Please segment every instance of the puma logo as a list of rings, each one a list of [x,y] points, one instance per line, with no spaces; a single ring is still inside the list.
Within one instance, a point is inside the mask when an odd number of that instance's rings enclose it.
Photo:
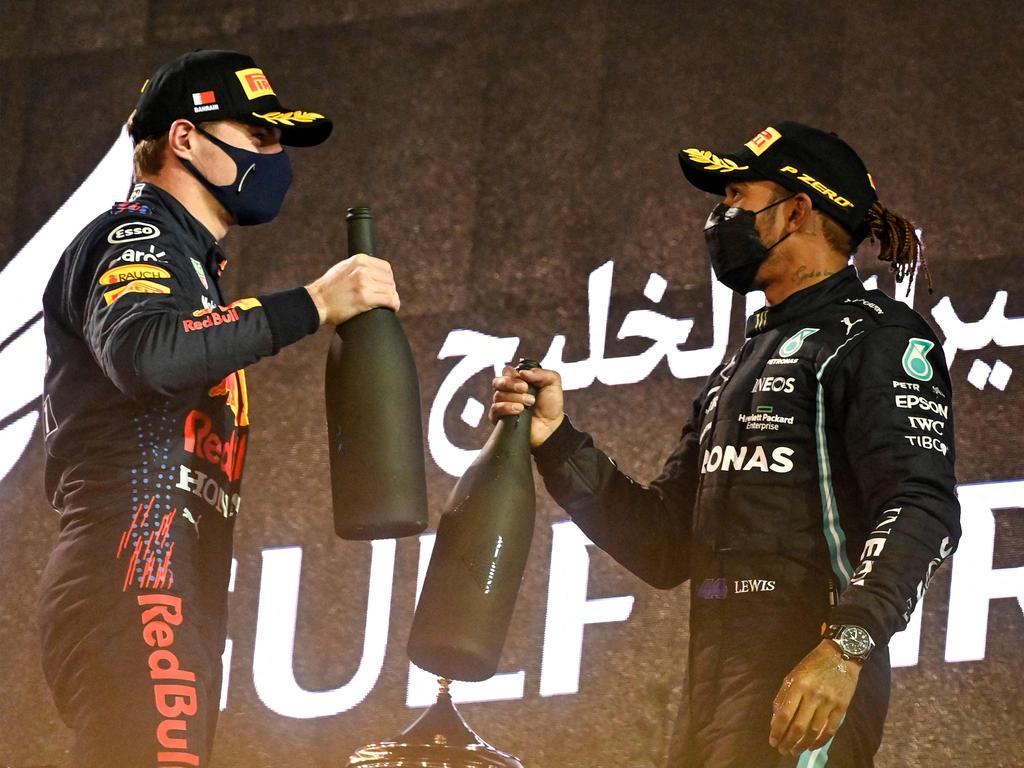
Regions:
[[[190,523],[195,527],[197,537],[199,536],[198,519],[195,518],[189,509],[186,506],[183,511],[183,517]]]
[[[855,324],[862,322],[862,319],[863,318],[851,321],[848,316],[841,319],[846,327],[846,335],[849,336]]]

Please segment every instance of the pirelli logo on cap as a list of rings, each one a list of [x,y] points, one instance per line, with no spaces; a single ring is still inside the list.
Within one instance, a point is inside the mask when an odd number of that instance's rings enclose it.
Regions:
[[[748,148],[758,157],[782,136],[774,127],[769,126],[755,136],[744,145]]]
[[[837,193],[813,177],[806,173],[801,172],[798,168],[790,165],[785,165],[779,169],[781,173],[790,175],[813,189],[830,200],[835,204],[841,208],[854,207],[854,203]]]
[[[247,69],[239,70],[235,72],[249,100],[253,100],[265,96],[272,95],[276,95],[271,86],[269,81],[260,68],[249,68]]]

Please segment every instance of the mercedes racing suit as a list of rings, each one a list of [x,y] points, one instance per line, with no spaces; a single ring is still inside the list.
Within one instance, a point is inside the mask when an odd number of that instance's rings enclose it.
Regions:
[[[225,262],[213,237],[175,198],[152,184],[137,184],[129,202],[119,203],[88,225],[66,249],[45,290],[43,314],[49,361],[44,386],[46,492],[60,515],[60,532],[43,577],[40,614],[44,669],[62,717],[74,729],[73,761],[76,766],[206,766],[219,706],[234,519],[241,507],[240,485],[248,440],[249,411],[244,367],[317,330],[320,317],[306,289],[299,288],[227,303],[217,283]]]
[[[954,439],[949,375],[936,336],[917,313],[877,291],[865,291],[852,266],[749,317],[744,345],[709,379],[659,477],[647,488],[632,480],[567,419],[534,454],[548,491],[597,545],[649,584],[666,589],[690,579],[690,651],[682,719],[683,764],[689,768],[763,768],[782,766],[870,766],[880,743],[889,690],[888,640],[906,625],[934,572],[955,547],[960,534],[954,472]],[[768,744],[771,703],[785,676],[820,640],[823,623],[854,624],[867,628],[877,646],[861,673],[859,685],[842,727],[827,746],[796,758],[784,758]]]

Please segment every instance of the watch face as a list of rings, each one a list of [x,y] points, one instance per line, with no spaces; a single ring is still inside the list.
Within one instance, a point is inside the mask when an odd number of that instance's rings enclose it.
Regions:
[[[854,626],[848,626],[843,628],[838,637],[836,638],[844,652],[853,656],[860,656],[868,652],[872,646],[872,642],[869,634],[862,628]]]

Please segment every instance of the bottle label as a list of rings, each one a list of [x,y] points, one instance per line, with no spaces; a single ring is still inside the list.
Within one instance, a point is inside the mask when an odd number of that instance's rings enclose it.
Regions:
[[[501,568],[503,551],[505,547],[504,536],[498,535],[496,539],[483,542],[473,550],[466,551],[461,554],[460,559],[484,595],[490,595],[494,590]]]

